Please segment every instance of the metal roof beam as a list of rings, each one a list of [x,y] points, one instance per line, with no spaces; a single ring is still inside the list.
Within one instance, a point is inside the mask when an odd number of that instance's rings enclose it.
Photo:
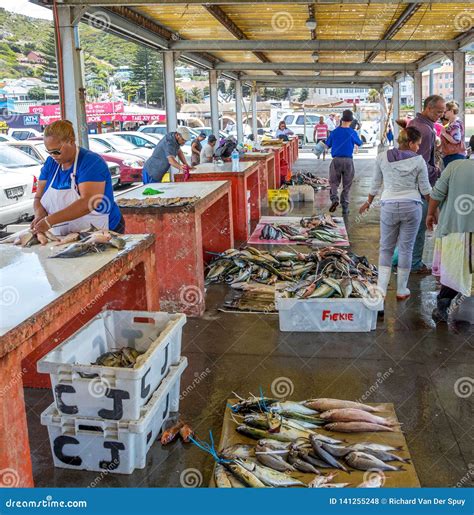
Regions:
[[[383,82],[387,80],[393,80],[393,77],[377,76],[326,76],[328,77],[323,76],[315,78],[310,76],[283,76],[275,77],[267,75],[244,75],[240,77],[243,80],[257,81],[276,82],[286,83],[287,82],[296,82],[307,79],[321,81],[327,80],[335,83],[340,82],[368,83],[373,82]]]
[[[320,5],[343,4],[358,4],[366,5],[367,3],[374,4],[411,4],[415,3],[428,4],[452,4],[459,3],[459,0],[369,0],[330,0],[235,0],[208,0],[203,2],[202,0],[161,0],[159,3],[158,0],[62,0],[61,5],[78,5],[113,6],[121,5],[132,6],[148,5],[152,4],[175,5],[231,5],[254,4],[267,4],[284,5],[301,4],[305,5],[310,4]],[[43,0],[42,4],[52,5],[52,0]]]
[[[408,51],[430,52],[435,51],[454,51],[459,49],[459,42],[451,40],[352,40],[280,40],[179,40],[170,42],[170,49],[186,51],[264,51],[268,52],[275,51],[332,51],[355,52],[366,52],[377,51],[381,52]]]
[[[252,70],[262,71],[269,70],[295,71],[299,70],[326,71],[375,71],[379,72],[386,71],[400,72],[407,71],[415,71],[418,66],[414,63],[318,63],[277,62],[265,63],[233,62],[221,62],[215,65],[215,70],[253,71]]]
[[[204,8],[235,37],[239,40],[246,40],[248,39],[244,32],[235,24],[219,6],[215,5],[203,5]],[[264,63],[270,62],[267,56],[263,53],[258,51],[254,51],[253,53],[258,59]],[[277,74],[281,74],[281,72],[277,70]]]
[[[425,71],[439,67],[442,61],[446,60],[446,55],[441,52],[436,52],[427,56],[426,56],[420,60],[416,63],[418,67],[417,70],[420,71]]]
[[[369,85],[355,85],[348,82],[346,83],[316,82],[318,81],[301,81],[297,84],[290,84],[292,83],[286,85],[281,83],[267,82],[257,82],[257,87],[280,88],[298,89],[300,88],[339,88],[360,89],[375,89],[379,90],[383,87],[385,83],[373,83]]]

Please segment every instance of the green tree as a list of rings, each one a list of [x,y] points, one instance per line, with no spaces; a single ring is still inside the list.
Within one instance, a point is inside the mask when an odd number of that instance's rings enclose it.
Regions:
[[[379,91],[378,91],[375,89],[370,89],[368,93],[368,97],[367,97],[369,102],[373,102],[374,103],[379,101],[380,100],[380,96]]]
[[[148,103],[162,105],[162,100],[164,97],[164,88],[161,56],[156,52],[146,47],[138,47],[132,67],[132,83],[139,85],[138,97],[144,99],[146,104]]]
[[[308,89],[304,88],[305,89],[302,89],[298,99],[298,101],[303,103],[304,102],[308,99],[309,94]]]
[[[186,103],[185,102],[186,93],[184,89],[183,88],[178,86],[175,91],[177,111],[179,112],[181,108],[182,104]]]
[[[28,99],[33,100],[44,100],[45,98],[45,89],[39,86],[33,86],[28,92]]]
[[[201,103],[203,99],[203,93],[201,89],[197,87],[193,87],[190,91],[190,103]]]
[[[42,77],[44,81],[48,83],[53,87],[58,87],[58,78],[57,63],[55,49],[55,40],[54,33],[50,32],[44,42],[41,51],[42,55],[46,62],[41,68],[42,72]]]

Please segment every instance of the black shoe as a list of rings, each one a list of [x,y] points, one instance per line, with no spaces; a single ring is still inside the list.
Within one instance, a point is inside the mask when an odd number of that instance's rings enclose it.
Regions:
[[[332,213],[336,211],[337,207],[339,206],[339,202],[338,201],[334,201],[330,207],[328,211]]]
[[[379,319],[384,319],[384,310],[379,310],[377,313],[378,320]]]
[[[437,307],[433,310],[432,315],[433,320],[437,323],[447,323],[449,315],[448,309],[449,309],[451,303],[451,299],[442,299],[437,299]]]

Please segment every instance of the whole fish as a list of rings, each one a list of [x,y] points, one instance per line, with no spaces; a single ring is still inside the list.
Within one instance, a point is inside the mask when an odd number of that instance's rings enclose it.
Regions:
[[[258,397],[252,396],[247,399],[241,399],[230,407],[234,413],[244,413],[249,412],[255,410],[261,410],[263,406],[268,406],[278,402],[278,399],[271,398],[267,397]]]
[[[373,456],[363,452],[354,451],[350,453],[345,457],[345,461],[353,468],[360,470],[369,470],[374,469],[384,471],[397,471],[406,470],[401,467],[392,466]]]
[[[384,425],[392,426],[396,424],[396,421],[392,419],[388,419],[381,417],[360,409],[348,408],[343,408],[341,409],[335,409],[323,412],[319,415],[321,419],[333,422],[346,422],[361,421]]]
[[[240,463],[236,461],[231,461],[233,462],[223,464],[225,467],[241,481],[246,485],[253,488],[264,488],[267,486],[251,472],[247,468],[243,467]]]
[[[380,444],[371,442],[360,442],[356,445],[359,445],[371,450],[390,451],[399,451],[403,450],[403,446],[396,446],[396,447],[384,444]]]
[[[309,462],[302,459],[299,455],[299,451],[292,449],[289,453],[288,460],[291,465],[298,470],[302,472],[309,473],[320,474],[320,472],[314,465]]]
[[[396,461],[404,463],[410,463],[411,461],[410,459],[401,457],[392,453],[386,451],[371,449],[359,444],[357,444],[350,447],[353,451],[357,451],[364,452],[373,456],[385,462],[390,461]]]
[[[326,462],[320,459],[315,456],[312,450],[304,449],[300,449],[298,452],[301,459],[312,465],[318,469],[323,468],[331,468],[333,467]]]
[[[282,401],[280,402],[276,402],[271,405],[269,409],[272,412],[289,411],[291,412],[309,416],[316,416],[319,414],[315,410],[308,407],[300,403],[291,401]]]
[[[250,472],[256,476],[261,482],[270,487],[289,487],[293,486],[306,487],[304,483],[299,480],[292,477],[287,474],[277,471],[249,460],[239,460],[239,463]]]
[[[271,433],[268,431],[252,427],[242,424],[237,427],[236,431],[244,435],[257,440],[264,438],[268,438],[273,439],[280,441],[287,442],[291,442],[294,440],[294,436],[285,432]]]
[[[279,454],[275,454],[274,450],[270,448],[264,447],[257,447],[256,451],[256,457],[259,462],[263,465],[278,471],[285,472],[291,471],[295,471],[295,468],[289,463]],[[275,451],[278,452],[282,451]]]
[[[289,419],[293,419],[298,421],[301,423],[306,423],[317,426],[322,426],[323,422],[319,417],[317,412],[315,416],[310,415],[306,415],[292,411],[283,409],[278,411],[281,416]]]
[[[337,399],[327,398],[320,398],[318,399],[311,399],[304,401],[304,405],[312,410],[324,412],[329,410],[338,409],[351,408],[363,410],[369,412],[379,412],[384,411],[383,406],[373,406],[360,403],[352,401]]]
[[[396,431],[393,427],[365,422],[359,422],[338,422],[327,424],[323,427],[330,431],[350,433],[363,432],[394,432]]]
[[[323,443],[315,439],[310,437],[310,441],[314,452],[316,456],[324,461],[333,467],[344,471],[348,471],[346,467],[340,463],[328,452],[323,448]]]
[[[163,433],[160,440],[162,445],[166,445],[170,443],[174,440],[175,440],[178,435],[180,430],[183,425],[183,421],[178,421],[177,423],[165,431]]]
[[[216,463],[214,471],[214,479],[217,487],[220,488],[232,488],[232,485],[230,481],[225,468],[220,463]]]
[[[359,450],[354,448],[354,446],[349,447],[333,445],[325,443],[322,443],[322,448],[333,456],[337,458],[346,456],[346,455],[354,450]]]
[[[229,446],[220,451],[220,456],[227,459],[240,458],[246,458],[255,456],[255,446],[251,445],[243,444],[235,444],[230,446]]]

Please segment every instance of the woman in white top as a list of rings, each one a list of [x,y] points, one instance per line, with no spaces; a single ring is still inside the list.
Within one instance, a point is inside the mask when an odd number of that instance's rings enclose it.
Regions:
[[[359,210],[361,214],[369,209],[375,197],[383,185],[383,192],[381,196],[381,210],[380,221],[381,229],[380,242],[378,286],[385,297],[391,274],[391,262],[394,249],[398,246],[397,300],[406,300],[410,295],[410,291],[407,287],[412,261],[412,253],[416,237],[422,216],[422,194],[428,199],[431,191],[426,164],[422,156],[417,154],[421,141],[421,132],[414,127],[407,127],[401,130],[398,138],[399,148],[390,149],[377,155],[375,171],[368,199]]]

